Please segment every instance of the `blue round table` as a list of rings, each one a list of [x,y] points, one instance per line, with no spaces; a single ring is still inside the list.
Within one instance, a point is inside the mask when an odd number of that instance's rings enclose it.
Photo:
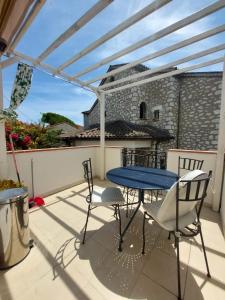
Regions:
[[[170,188],[177,180],[178,176],[174,173],[170,171],[163,169],[149,168],[134,166],[128,167],[121,167],[113,169],[107,172],[106,176],[108,180],[119,185],[134,189],[143,190],[165,190]]]
[[[120,252],[122,250],[121,247],[122,239],[124,235],[129,227],[137,212],[142,202],[144,202],[144,190],[166,190],[170,188],[178,179],[178,175],[170,171],[163,169],[149,168],[134,166],[130,166],[128,167],[121,167],[109,170],[106,174],[107,179],[112,182],[121,186],[129,188],[136,189],[139,191],[138,204],[134,212],[125,228],[122,233],[119,248]]]

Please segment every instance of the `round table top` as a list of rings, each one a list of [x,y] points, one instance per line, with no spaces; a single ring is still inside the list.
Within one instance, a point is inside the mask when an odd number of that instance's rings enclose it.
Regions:
[[[167,170],[163,169],[149,168],[134,166],[130,166],[128,167],[121,167],[109,170],[106,175],[107,179],[112,182],[125,187],[142,190],[164,190],[168,189],[176,182],[178,178],[177,174]]]

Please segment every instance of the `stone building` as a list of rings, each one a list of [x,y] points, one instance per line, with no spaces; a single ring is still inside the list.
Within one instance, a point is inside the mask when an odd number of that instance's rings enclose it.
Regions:
[[[123,120],[140,125],[150,125],[162,129],[166,129],[174,139],[161,143],[161,149],[176,148],[210,150],[216,149],[217,145],[218,129],[220,109],[222,77],[222,72],[191,72],[162,79],[128,89],[116,92],[110,96],[106,95],[106,122],[118,120]],[[91,126],[93,129],[94,124],[99,124],[100,120],[100,111],[98,98],[89,110],[84,112],[84,128],[87,129]],[[102,81],[100,85],[120,79],[129,75],[145,71],[149,68],[140,64],[130,69],[119,73]],[[109,67],[108,72],[122,66],[120,65],[114,65]]]

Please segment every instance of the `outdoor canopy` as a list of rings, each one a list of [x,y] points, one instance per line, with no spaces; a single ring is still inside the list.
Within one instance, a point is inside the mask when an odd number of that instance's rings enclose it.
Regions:
[[[139,64],[172,52],[223,32],[225,32],[225,24],[196,35],[155,52],[146,55],[125,65],[120,67],[105,74],[99,75],[86,81],[81,80],[80,77],[93,71],[98,68],[130,53],[135,51],[195,22],[204,18],[225,7],[225,0],[218,1],[166,27],[111,55],[75,74],[71,76],[63,70],[123,31],[129,29],[132,25],[155,12],[164,6],[169,4],[172,0],[155,0],[135,14],[124,21],[76,54],[71,49],[72,56],[56,67],[47,64],[43,61],[53,52],[113,2],[113,0],[100,0],[75,22],[43,51],[36,59],[23,53],[18,52],[15,48],[17,44],[31,24],[34,18],[45,2],[46,0],[30,1],[30,9],[28,13],[24,18],[18,31],[14,34],[13,43],[11,41],[4,52],[8,57],[4,61],[0,62],[0,70],[16,62],[24,62],[69,82],[76,84],[95,93],[100,102],[100,124],[101,136],[100,140],[101,154],[101,178],[104,179],[105,169],[105,96],[109,94],[157,80],[219,63],[225,64],[224,55],[201,63],[194,63],[187,67],[163,73],[164,70],[187,62],[191,62],[197,59],[217,52],[225,49],[225,42],[219,45],[184,57],[161,66],[141,73],[129,76],[97,87],[92,84],[100,80],[116,74],[122,71],[127,70]],[[215,176],[213,208],[217,210],[219,208],[222,180],[225,144],[225,70],[224,68],[222,87],[222,93],[220,119],[218,141],[218,147]],[[1,75],[0,78],[0,108],[2,108],[1,82]],[[0,127],[0,143],[4,138]],[[1,31],[0,32],[0,38],[4,38]],[[2,7],[0,7],[0,14],[3,12]],[[142,78],[147,75],[149,76],[144,79]],[[14,0],[15,3],[20,1]]]

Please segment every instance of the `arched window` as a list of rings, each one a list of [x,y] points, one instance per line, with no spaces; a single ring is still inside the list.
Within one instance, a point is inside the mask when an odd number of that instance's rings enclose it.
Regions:
[[[146,103],[144,102],[143,101],[140,105],[140,119],[146,119]]]

